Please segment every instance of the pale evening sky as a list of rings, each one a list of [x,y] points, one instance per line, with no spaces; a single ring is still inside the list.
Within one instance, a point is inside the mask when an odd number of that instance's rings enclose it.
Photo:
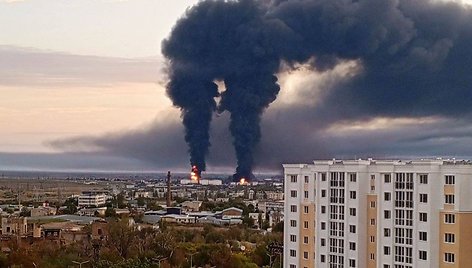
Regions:
[[[169,113],[178,118],[176,111],[171,109],[163,88],[160,84],[163,65],[160,59],[160,43],[168,34],[176,21],[195,0],[82,0],[78,1],[62,0],[2,0],[0,4],[0,53],[7,57],[13,57],[12,62],[4,62],[0,72],[5,82],[0,84],[0,124],[2,128],[0,135],[0,152],[24,152],[51,151],[50,147],[43,145],[45,141],[67,136],[102,133],[134,128],[153,120],[157,113]],[[136,65],[142,66],[137,72],[134,66],[126,66],[122,59],[115,58],[144,58],[143,60],[137,59]],[[66,54],[75,55],[90,55],[109,58],[82,58],[78,56],[68,58]],[[114,73],[113,69],[120,68],[115,65],[123,65],[123,70]],[[32,77],[41,77],[36,81],[18,81],[32,79]],[[66,74],[60,74],[58,69],[65,69]],[[64,75],[60,82],[54,77]],[[40,79],[51,79],[48,84]],[[53,65],[63,66],[55,70]],[[138,78],[125,78],[134,75]]]

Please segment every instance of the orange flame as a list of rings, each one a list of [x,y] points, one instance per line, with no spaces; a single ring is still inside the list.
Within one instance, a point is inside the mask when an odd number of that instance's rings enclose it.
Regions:
[[[246,185],[248,183],[245,178],[241,178],[239,184],[242,185]]]
[[[192,166],[192,169],[190,175],[191,180],[196,181],[198,182],[200,178],[199,177],[198,170],[197,166],[193,165],[195,166]]]

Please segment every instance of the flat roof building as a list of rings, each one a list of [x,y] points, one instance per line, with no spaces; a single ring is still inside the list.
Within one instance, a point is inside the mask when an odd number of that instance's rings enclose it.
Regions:
[[[104,192],[96,191],[85,191],[81,193],[81,194],[78,198],[78,206],[81,207],[100,207],[106,204],[106,196]]]

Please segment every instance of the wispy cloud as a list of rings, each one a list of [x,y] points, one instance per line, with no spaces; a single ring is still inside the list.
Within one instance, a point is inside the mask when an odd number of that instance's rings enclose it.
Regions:
[[[14,3],[23,2],[26,0],[0,0],[0,3]]]
[[[158,58],[137,58],[133,59],[112,57],[105,57],[81,55],[76,55],[59,52],[7,46],[0,46],[0,81],[0,85],[17,86],[64,86],[68,85],[81,86],[105,86],[117,83],[158,83],[160,79],[159,75],[162,64]]]

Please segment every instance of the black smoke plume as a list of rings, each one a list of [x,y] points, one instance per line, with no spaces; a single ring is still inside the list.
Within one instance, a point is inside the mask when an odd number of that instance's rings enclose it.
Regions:
[[[331,86],[317,107],[312,111],[327,122],[382,116],[390,117],[453,116],[470,114],[472,98],[472,52],[472,10],[458,4],[424,0],[313,0],[259,1],[251,0],[229,1],[216,1],[206,0],[188,10],[185,16],[178,21],[169,38],[163,42],[163,54],[169,59],[169,77],[168,92],[175,105],[181,108],[192,163],[204,168],[209,145],[209,129],[212,113],[216,110],[231,112],[230,130],[232,134],[238,162],[236,177],[250,176],[254,163],[253,152],[261,137],[260,121],[262,113],[276,97],[279,90],[276,75],[280,70],[281,63],[292,67],[298,64],[309,64],[316,72],[324,72],[345,61],[356,61],[360,70],[351,80]],[[218,108],[214,98],[218,96],[215,80],[224,82],[227,91],[222,92]],[[298,135],[297,130],[291,129],[287,135]]]

